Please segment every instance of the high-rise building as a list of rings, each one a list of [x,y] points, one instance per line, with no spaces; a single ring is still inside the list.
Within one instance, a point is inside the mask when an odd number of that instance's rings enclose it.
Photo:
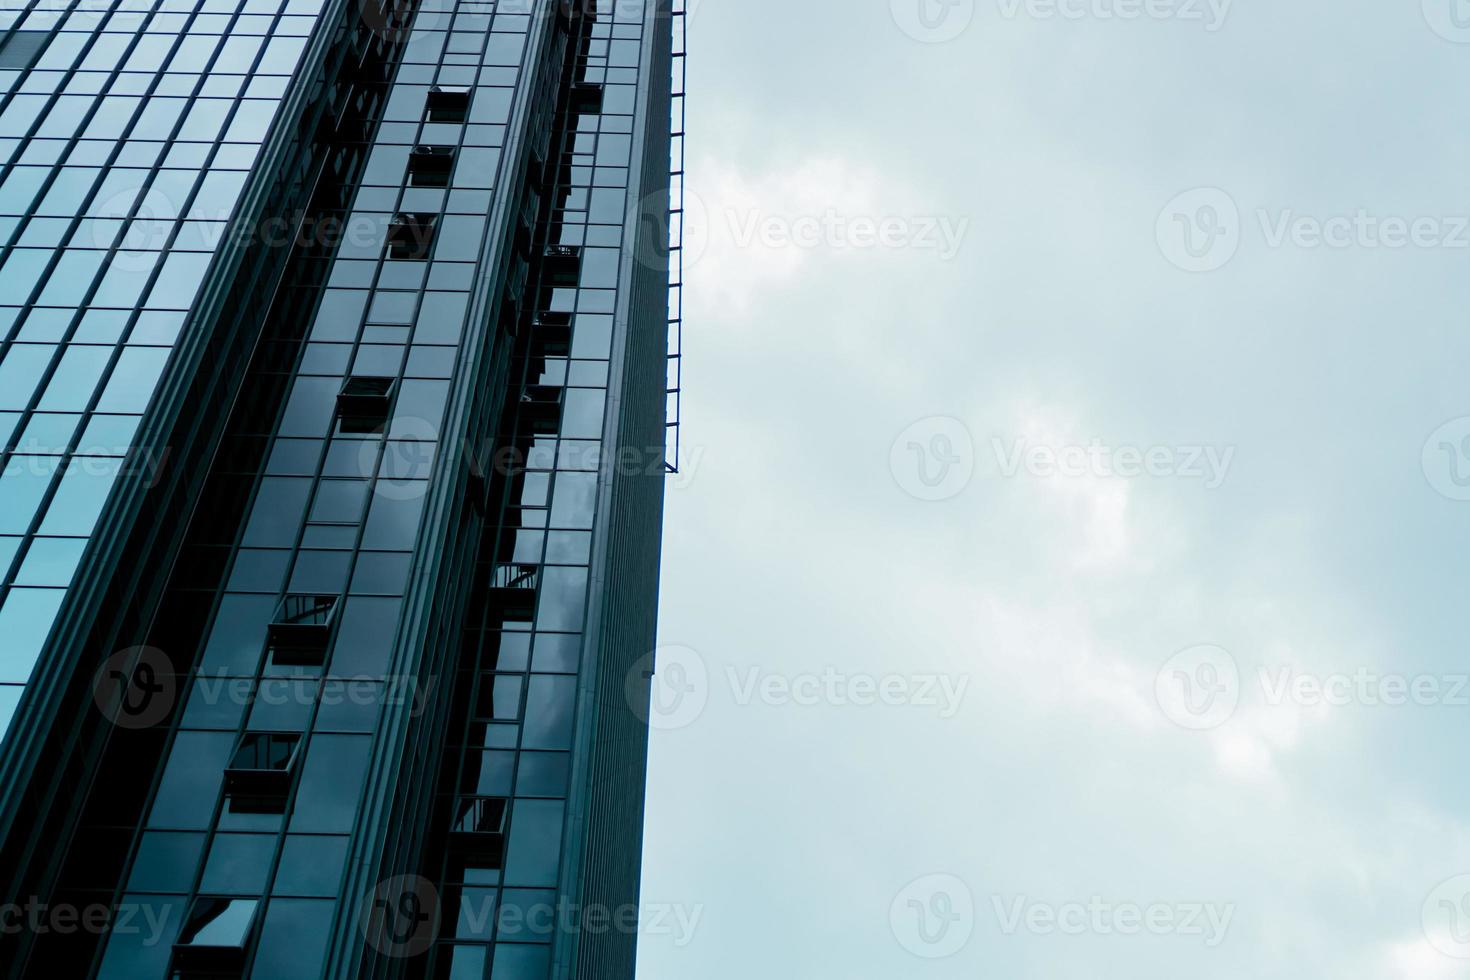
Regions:
[[[667,409],[677,321],[677,243],[671,276],[670,208],[681,178],[682,1],[657,0],[3,0],[0,34],[0,729],[0,975],[62,979],[401,977],[612,980],[633,975],[651,672],[664,478],[676,432]]]

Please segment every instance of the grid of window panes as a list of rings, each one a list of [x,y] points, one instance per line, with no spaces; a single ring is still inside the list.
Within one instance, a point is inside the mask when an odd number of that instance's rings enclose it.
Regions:
[[[481,597],[478,621],[467,624],[464,659],[474,687],[467,730],[450,749],[460,758],[441,810],[452,814],[444,871],[438,880],[445,918],[432,976],[458,979],[486,976],[541,980],[548,975],[552,944],[561,923],[557,890],[587,596],[599,469],[617,464],[663,468],[662,451],[641,446],[638,460],[602,442],[614,319],[624,255],[632,141],[647,13],[639,3],[602,4],[578,46],[575,79],[601,89],[595,111],[579,111],[573,98],[551,217],[550,243],[581,248],[580,268],[571,283],[561,285],[544,269],[538,296],[538,321],[519,373],[525,385],[511,441],[526,447],[526,473],[515,481],[490,545],[489,594]],[[549,433],[537,422],[537,405],[557,403],[560,423]],[[474,847],[474,836],[503,831],[502,856]],[[512,594],[518,584],[536,589],[534,603],[518,603]],[[544,340],[570,318],[570,344]]]
[[[367,771],[370,742],[385,700],[413,692],[389,677],[389,664],[440,427],[454,379],[472,288],[484,288],[479,266],[514,91],[522,77],[531,22],[526,3],[427,0],[420,6],[351,210],[321,230],[341,238],[305,342],[281,324],[268,328],[267,343],[284,346],[290,356],[262,358],[294,365],[281,414],[253,436],[271,442],[231,567],[127,877],[122,902],[167,910],[166,936],[177,934],[181,912],[195,896],[259,899],[250,975],[278,979],[319,975]],[[229,805],[223,775],[239,747],[252,732],[300,737],[289,795],[275,812],[243,812]],[[315,666],[271,649],[270,625],[287,596],[337,597],[331,646]],[[171,950],[118,932],[109,938],[100,977],[162,976]],[[339,395],[351,378],[391,380],[389,417],[381,426],[349,424],[339,411]],[[426,250],[398,258],[389,240],[391,226],[404,214],[426,216]],[[451,151],[452,166],[441,187],[414,172],[416,147]],[[428,105],[432,87],[470,89],[464,120],[451,122]]]
[[[0,80],[0,371],[0,637],[0,734],[6,729],[108,495],[119,479],[145,479],[161,459],[124,459],[187,319],[189,310],[319,15],[323,0],[98,0],[21,4],[8,0],[0,16]]]

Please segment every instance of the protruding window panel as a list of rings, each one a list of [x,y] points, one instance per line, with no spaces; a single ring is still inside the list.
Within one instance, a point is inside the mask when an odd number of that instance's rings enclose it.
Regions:
[[[498,880],[504,862],[508,800],[503,798],[469,797],[459,799],[450,836],[450,851],[451,875],[468,883],[490,884]]]
[[[565,357],[570,353],[572,334],[572,318],[571,313],[544,311],[537,315],[533,325],[532,343],[534,356],[542,358],[555,357]]]
[[[520,398],[520,415],[518,423],[522,431],[542,435],[555,434],[561,417],[562,400],[564,389],[556,387],[527,385]]]
[[[294,775],[301,739],[300,734],[252,732],[243,737],[225,774],[225,789],[232,812],[255,813],[283,813]]]
[[[543,286],[573,288],[578,285],[582,256],[581,246],[565,245],[548,245],[545,251],[543,265]]]
[[[387,237],[388,254],[391,259],[420,261],[428,259],[432,247],[439,215],[430,213],[403,212],[396,214],[389,227]]]
[[[503,834],[508,800],[501,798],[472,797],[461,800],[458,807],[454,828],[454,833],[477,834]]]
[[[173,977],[184,980],[238,976],[243,968],[256,928],[260,901],[255,899],[199,896],[191,905],[173,949]]]
[[[446,86],[436,85],[430,89],[426,102],[426,121],[438,123],[458,123],[465,122],[468,116],[472,92],[469,86]]]
[[[598,114],[602,112],[603,104],[603,86],[599,83],[582,80],[574,82],[571,87],[569,108],[573,114]]]
[[[302,665],[317,666],[324,663],[340,598],[335,595],[287,595],[282,601],[269,627],[269,638],[272,662],[279,665]]]
[[[410,185],[420,187],[448,187],[455,159],[455,147],[419,145],[412,150],[409,157],[408,172]]]
[[[340,429],[343,433],[363,434],[383,431],[388,419],[396,386],[396,378],[353,376],[346,379],[337,397],[337,412]]]

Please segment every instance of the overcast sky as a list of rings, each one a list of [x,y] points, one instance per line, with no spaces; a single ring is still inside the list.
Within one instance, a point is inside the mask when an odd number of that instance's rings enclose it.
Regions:
[[[1439,980],[1470,977],[1470,830],[1465,757],[1470,738],[1465,569],[1469,541],[1470,302],[1470,4],[1262,0],[690,0],[690,248],[683,473],[670,487],[646,846],[640,980],[1213,979]]]

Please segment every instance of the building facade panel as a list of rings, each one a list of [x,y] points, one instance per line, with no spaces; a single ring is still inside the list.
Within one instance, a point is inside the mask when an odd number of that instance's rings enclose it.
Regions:
[[[401,12],[188,1],[105,11],[85,39],[59,41],[78,12],[17,11],[0,63],[16,65],[0,128],[19,128],[0,192],[11,234],[0,268],[14,306],[0,372],[34,386],[0,417],[12,430],[0,493],[15,495],[0,553],[7,570],[0,682],[22,688],[39,656],[95,682],[95,705],[22,733],[79,777],[55,827],[27,832],[20,817],[67,795],[11,788],[10,835],[26,849],[12,876],[63,904],[105,907],[148,923],[69,944],[31,936],[14,941],[13,975],[178,976],[631,976],[634,936],[587,944],[577,928],[530,929],[513,915],[584,902],[636,904],[646,720],[625,682],[652,646],[664,460],[667,255],[669,12],[658,0],[427,0]],[[213,376],[228,401],[194,407],[202,424],[167,486],[191,503],[177,528],[112,528],[135,601],[125,613],[99,599],[90,634],[129,643],[90,675],[95,650],[71,650],[53,621],[81,603],[66,594],[101,515],[119,511],[118,493],[147,494],[136,428],[173,372],[175,388]],[[302,209],[244,222],[238,212],[265,169],[307,188]],[[244,254],[290,256],[225,282],[215,254],[246,231]],[[220,330],[221,361],[170,359],[191,329]],[[115,437],[110,454],[90,450],[86,434]],[[291,126],[307,134],[261,161]]]
[[[321,0],[151,0],[147,2],[23,7],[0,12],[0,23],[9,29],[0,53],[0,88],[5,92],[0,108],[0,235],[6,242],[0,261],[0,436],[6,453],[0,479],[0,634],[6,637],[0,664],[0,729],[8,726],[135,438],[264,142],[320,15]],[[132,456],[127,465],[137,475],[166,461]]]

